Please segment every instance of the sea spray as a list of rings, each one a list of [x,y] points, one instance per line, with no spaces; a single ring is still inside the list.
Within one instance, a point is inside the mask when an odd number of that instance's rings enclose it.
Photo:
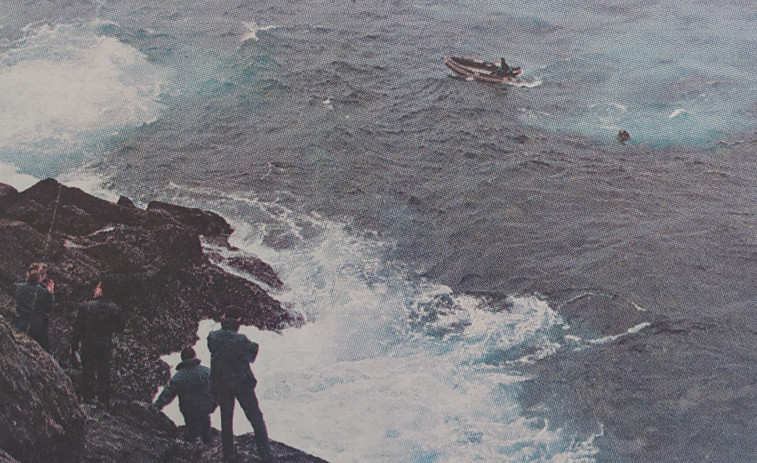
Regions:
[[[245,327],[240,330],[261,346],[259,356],[253,367],[259,382],[257,392],[272,439],[282,441],[333,462],[583,461],[565,456],[592,455],[591,442],[578,445],[543,419],[524,417],[517,398],[521,382],[529,380],[526,365],[560,350],[565,324],[545,300],[533,296],[509,298],[494,305],[489,297],[456,294],[448,288],[431,282],[409,278],[401,266],[383,260],[387,243],[365,234],[355,234],[352,227],[244,196],[188,188],[175,184],[172,199],[181,202],[191,198],[190,207],[210,207],[227,215],[231,209],[261,219],[260,223],[231,216],[236,232],[230,237],[234,248],[224,251],[231,257],[246,253],[262,257],[276,269],[286,286],[274,295],[292,309],[305,314],[308,324],[276,333]],[[204,364],[210,364],[205,338],[210,330],[220,328],[218,324],[208,320],[200,324],[196,349]],[[235,433],[250,432],[250,427],[240,410],[235,414]],[[274,243],[287,243],[274,249],[264,244],[270,240],[269,232],[279,236]],[[173,367],[179,360],[175,354],[165,358]],[[197,198],[215,198],[210,204]],[[178,421],[176,410],[167,412]],[[221,426],[216,412],[214,426]]]
[[[154,121],[163,107],[158,101],[162,83],[167,77],[167,71],[149,62],[145,55],[112,37],[101,36],[96,33],[94,23],[49,25],[45,23],[28,28],[24,37],[1,54],[0,87],[7,89],[3,97],[3,110],[0,116],[0,147],[54,153],[80,148],[92,139],[87,136],[110,136],[124,128]]]

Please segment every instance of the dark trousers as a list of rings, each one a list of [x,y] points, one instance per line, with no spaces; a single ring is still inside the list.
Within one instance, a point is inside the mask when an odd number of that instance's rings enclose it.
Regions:
[[[82,394],[84,402],[93,402],[95,395],[95,389],[96,387],[98,400],[107,406],[110,406],[111,390],[111,355],[110,348],[104,351],[97,349],[88,349],[83,346],[81,351],[82,363]]]
[[[186,413],[182,412],[185,422],[185,436],[188,441],[193,442],[196,438],[200,437],[205,444],[211,444],[211,423],[209,414],[204,414]]]
[[[237,455],[233,438],[233,417],[236,398],[253,428],[256,440],[258,455],[264,459],[270,458],[272,454],[270,447],[266,426],[254,390],[255,385],[251,382],[228,384],[216,391],[221,411],[223,456],[229,457]]]
[[[30,337],[38,342],[43,349],[49,353],[50,351],[48,320],[44,320],[44,321],[36,325],[31,326],[28,333]]]

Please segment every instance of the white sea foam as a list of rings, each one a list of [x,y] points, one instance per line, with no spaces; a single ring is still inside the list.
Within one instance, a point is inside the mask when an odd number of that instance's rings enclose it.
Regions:
[[[670,119],[674,118],[679,115],[686,112],[687,111],[682,108],[678,108],[669,115],[668,118]]]
[[[28,188],[40,180],[32,176],[26,174],[20,173],[17,166],[1,162],[0,163],[0,183],[4,183],[12,186],[18,190],[23,190]]]
[[[539,86],[543,83],[541,79],[536,78],[531,80],[525,80],[507,81],[503,83],[512,86],[524,88],[534,88]]]
[[[261,345],[260,355],[253,368],[259,381],[257,392],[271,437],[333,462],[424,462],[449,463],[465,461],[590,461],[590,443],[579,446],[543,420],[523,417],[516,397],[519,386],[526,378],[518,366],[552,354],[560,347],[555,330],[563,332],[562,318],[538,297],[511,298],[498,310],[485,297],[454,294],[449,288],[428,282],[410,282],[402,269],[382,260],[386,243],[349,232],[349,227],[309,214],[304,216],[285,206],[207,189],[189,189],[174,184],[168,194],[171,199],[189,206],[210,208],[230,218],[236,231],[230,239],[235,247],[268,261],[287,284],[275,297],[304,314],[309,323],[300,328],[290,328],[279,334],[246,327],[242,331]],[[266,245],[268,233],[278,233],[287,228],[295,243],[276,250]],[[206,366],[209,361],[205,340],[208,331],[219,327],[208,321],[201,323],[197,351]],[[243,413],[235,413],[235,429],[238,434],[251,431]],[[176,354],[167,359],[173,366],[179,361]],[[175,404],[171,415],[179,421]]]
[[[57,178],[58,181],[70,187],[76,187],[86,192],[103,199],[114,202],[118,200],[119,195],[106,187],[106,181],[102,176],[95,174],[83,167],[83,168],[67,172]],[[20,173],[18,167],[11,164],[0,162],[0,183],[4,183],[12,186],[20,191],[27,189],[41,180],[28,174]]]
[[[274,29],[278,27],[274,25],[263,26],[259,26],[254,20],[250,22],[244,22],[244,26],[245,26],[247,30],[246,34],[242,37],[241,42],[245,42],[251,40],[255,41],[259,40],[258,35],[257,37],[258,32],[263,31]]]
[[[573,350],[581,350],[593,345],[600,345],[610,343],[631,334],[635,334],[652,325],[648,322],[642,322],[628,329],[624,332],[614,335],[604,336],[599,338],[586,340],[577,336],[571,335],[565,336],[565,340],[570,342],[573,346]]]
[[[50,25],[45,23],[30,25],[24,28],[25,36],[0,55],[0,88],[4,89],[0,96],[0,147],[48,152],[63,152],[80,146],[86,134],[112,135],[125,127],[152,121],[158,117],[162,106],[157,100],[166,72],[146,59],[139,51],[111,37],[97,36],[93,24],[74,25],[66,24]]]

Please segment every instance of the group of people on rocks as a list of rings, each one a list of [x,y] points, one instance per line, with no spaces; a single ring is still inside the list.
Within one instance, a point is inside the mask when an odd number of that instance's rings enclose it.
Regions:
[[[226,461],[236,461],[238,457],[233,438],[233,415],[236,401],[238,401],[254,430],[259,457],[265,462],[274,461],[265,423],[255,394],[256,380],[250,367],[257,357],[259,346],[238,331],[241,324],[241,308],[232,305],[226,309],[221,322],[221,328],[208,334],[207,344],[211,354],[211,368],[202,366],[192,346],[181,350],[181,360],[173,377],[152,405],[157,410],[161,410],[178,396],[180,410],[185,420],[185,435],[189,441],[211,444],[210,415],[220,404],[223,454]],[[112,299],[115,281],[103,277],[98,281],[91,299],[81,303],[73,325],[70,353],[74,359],[80,359],[82,370],[81,395],[85,403],[101,404],[109,410],[112,396],[111,375],[113,334],[124,331],[125,322],[122,310]],[[33,263],[27,269],[27,280],[16,285],[16,314],[14,325],[39,343],[42,348],[49,352],[49,315],[55,303],[55,282],[47,276],[48,266],[43,263]]]
[[[176,373],[153,404],[160,410],[178,396],[180,410],[185,420],[187,439],[210,443],[210,415],[218,405],[221,411],[221,432],[223,452],[226,460],[236,460],[237,454],[233,439],[233,416],[237,400],[254,430],[258,454],[265,463],[274,461],[263,416],[255,392],[257,382],[250,367],[257,357],[259,345],[238,332],[241,322],[241,310],[235,306],[230,306],[226,310],[221,321],[221,328],[208,334],[207,343],[211,356],[210,368],[201,365],[193,348],[183,348]]]

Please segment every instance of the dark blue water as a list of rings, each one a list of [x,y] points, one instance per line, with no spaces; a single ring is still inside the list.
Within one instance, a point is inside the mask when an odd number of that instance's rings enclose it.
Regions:
[[[709,352],[708,336],[677,350],[675,340],[657,336],[648,323],[666,316],[687,326],[705,316],[717,318],[754,300],[752,252],[755,102],[755,11],[744,2],[388,2],[136,2],[104,1],[61,4],[16,3],[0,12],[0,179],[22,187],[51,175],[110,198],[124,193],[140,201],[163,199],[218,211],[235,224],[235,245],[272,263],[288,286],[276,296],[307,316],[311,325],[279,335],[255,333],[271,356],[260,358],[261,400],[273,437],[333,461],[661,461],[656,439],[676,441],[688,459],[717,454],[736,462],[742,454],[722,436],[705,445],[688,424],[669,436],[654,432],[655,425],[680,398],[660,393],[672,384],[684,386],[688,364],[672,360],[684,351]],[[501,56],[521,67],[528,87],[514,88],[451,78],[441,59],[444,55]],[[555,386],[577,378],[543,367],[558,359],[603,370],[593,396]],[[731,417],[706,386],[688,399],[703,416]],[[624,375],[646,378],[654,395],[644,404],[631,403],[639,389],[608,387]],[[662,339],[653,353],[625,360],[636,369],[632,374],[609,360],[630,355],[629,338],[645,344]],[[655,371],[667,362],[683,367],[663,379]],[[630,131],[632,141],[621,146],[615,138],[620,128]],[[591,397],[598,411],[587,414],[580,401]],[[625,393],[631,406],[614,408],[614,399]],[[725,375],[733,382],[746,381],[737,368]],[[628,412],[638,406],[653,411],[647,416]],[[707,371],[704,359],[689,371]],[[555,394],[546,402],[532,403],[548,392]],[[584,313],[575,308],[593,300]]]

